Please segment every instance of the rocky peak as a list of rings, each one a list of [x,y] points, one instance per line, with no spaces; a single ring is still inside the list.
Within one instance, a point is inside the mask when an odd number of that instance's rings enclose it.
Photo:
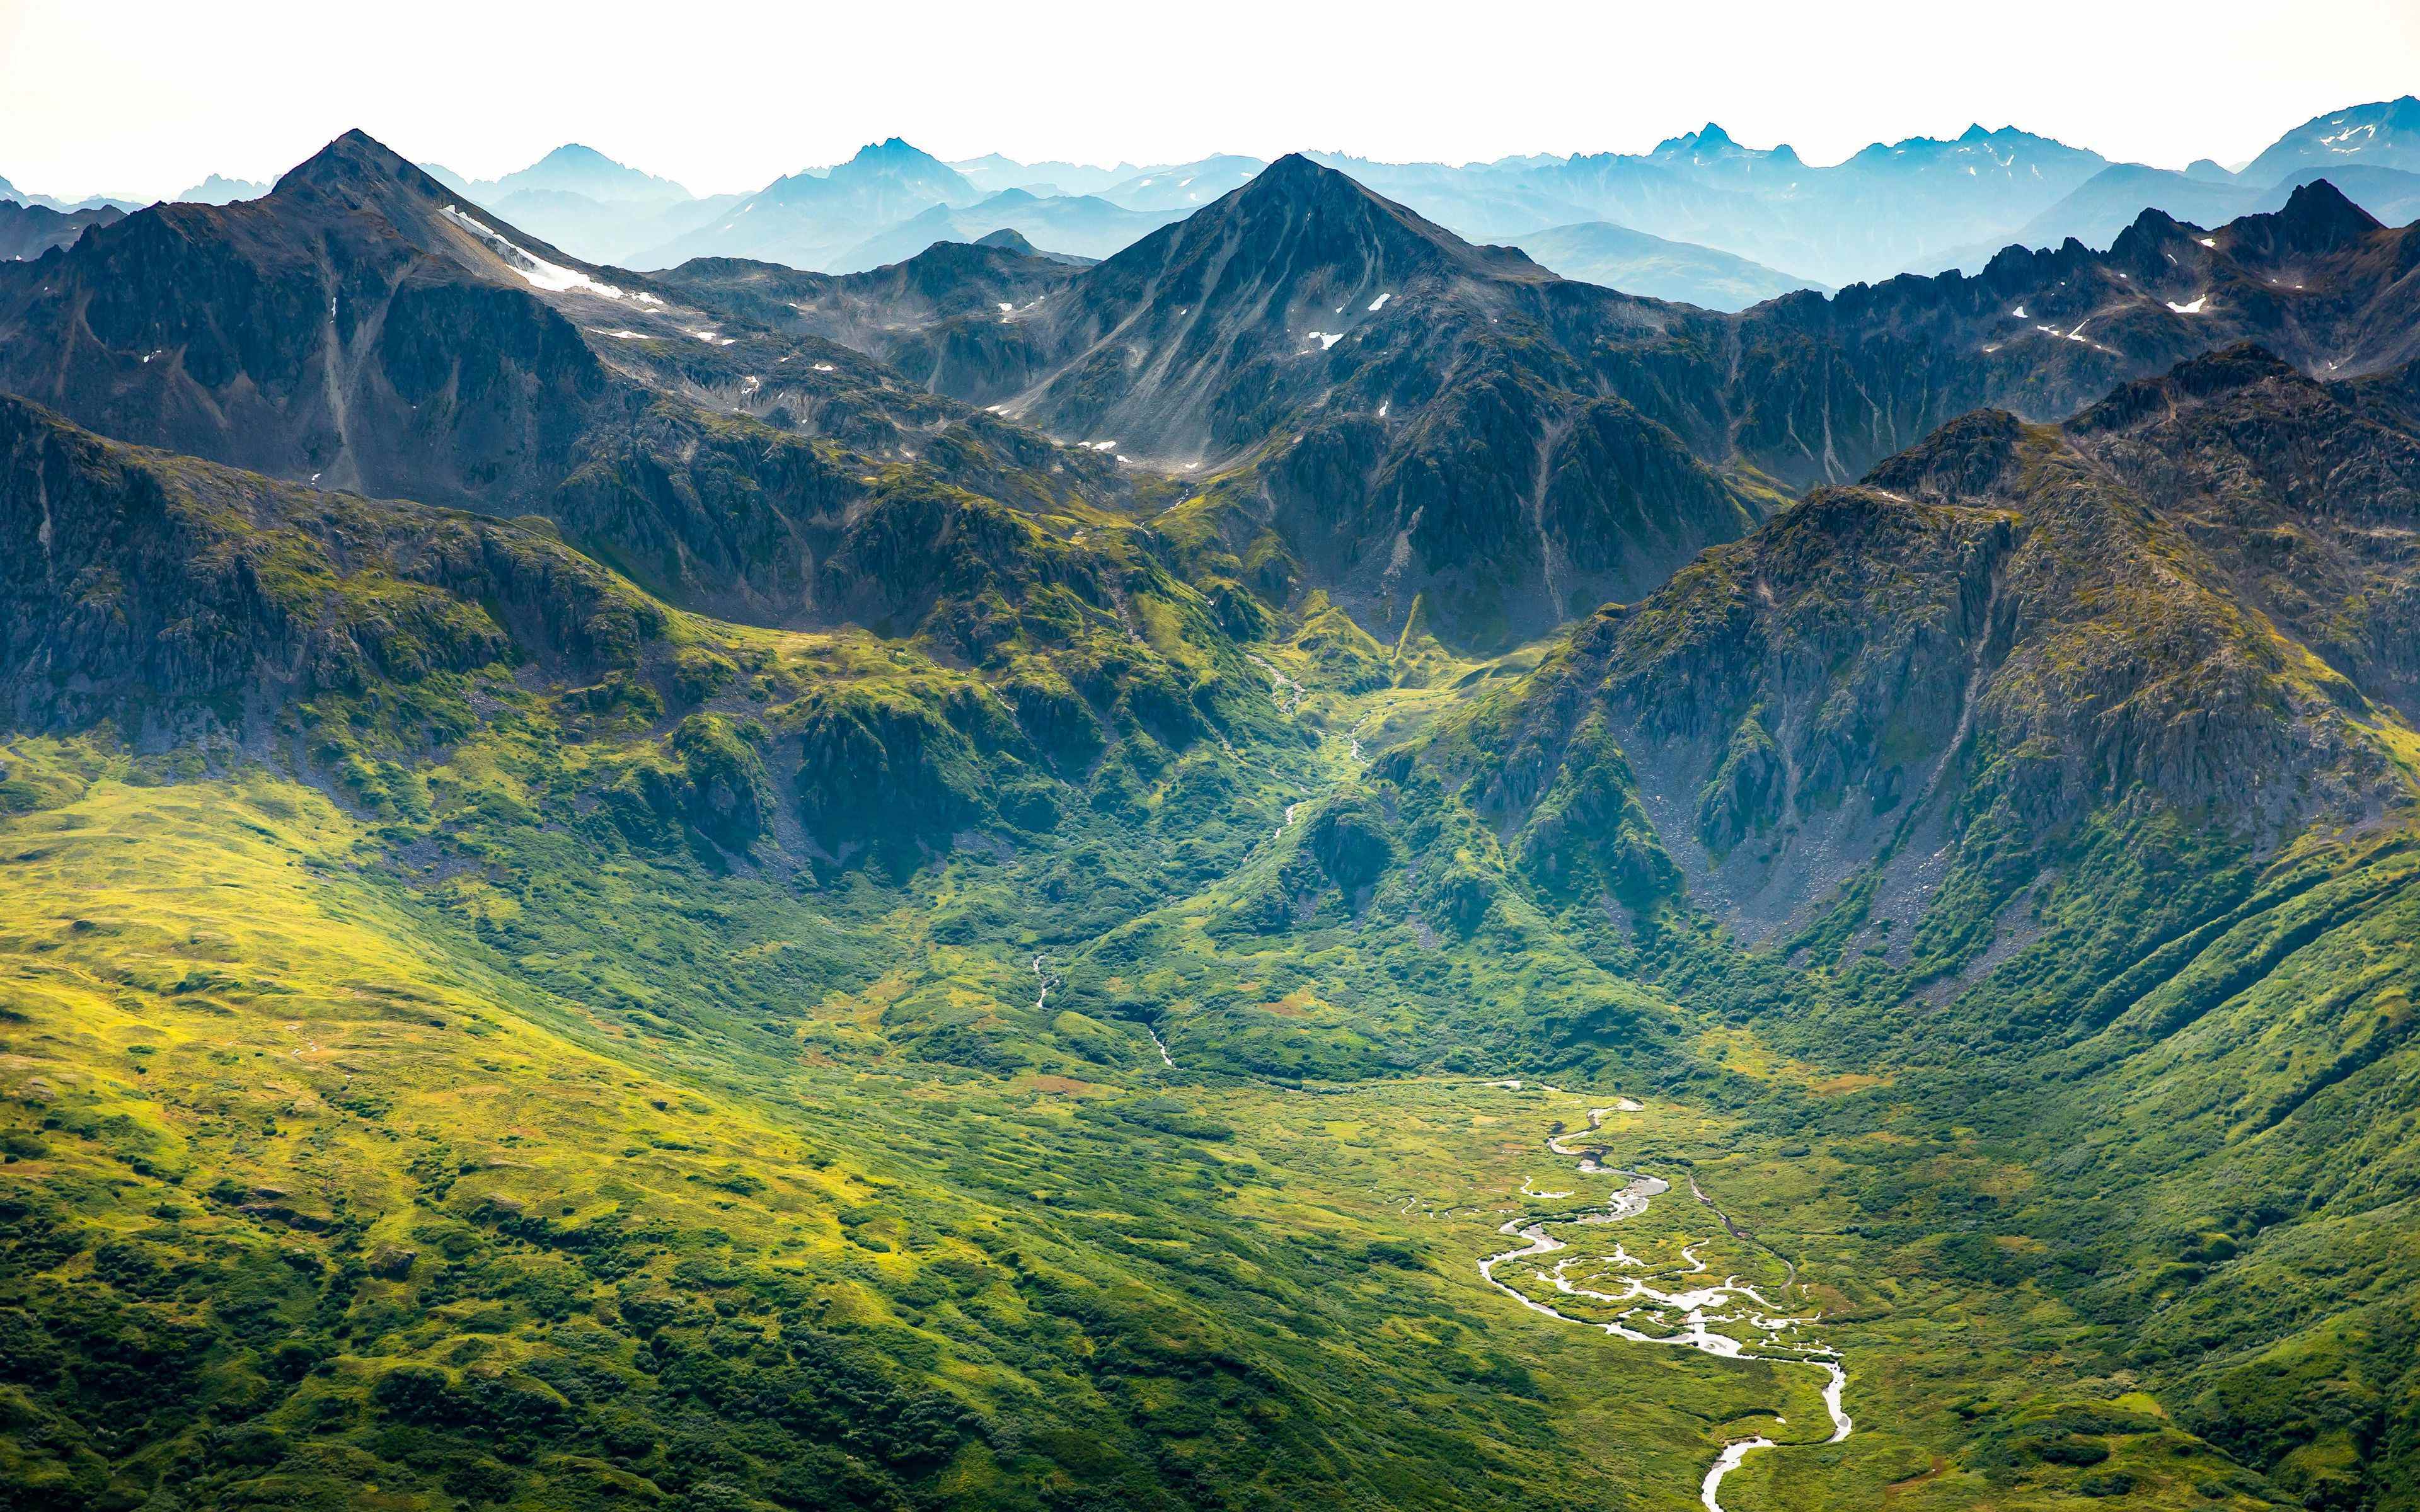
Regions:
[[[2242,217],[2230,224],[2229,250],[2240,258],[2256,257],[2273,259],[2329,255],[2357,243],[2381,229],[2381,224],[2323,177],[2298,186],[2280,211]]]
[[[1996,493],[2015,472],[2023,429],[2017,416],[2000,408],[1975,410],[1936,429],[1916,446],[1884,460],[1864,480],[1870,487],[1946,502],[1981,498]]]
[[[398,188],[429,201],[445,198],[447,191],[434,178],[360,129],[347,131],[277,180],[271,195],[325,194],[353,199],[356,203],[381,198]]]
[[[2150,417],[2164,416],[2180,409],[2228,395],[2259,384],[2281,380],[2309,385],[2312,381],[2268,349],[2253,342],[2239,342],[2218,351],[2200,354],[2178,364],[2165,374],[2128,382],[2070,421],[2067,428],[2080,436],[2125,428]]]

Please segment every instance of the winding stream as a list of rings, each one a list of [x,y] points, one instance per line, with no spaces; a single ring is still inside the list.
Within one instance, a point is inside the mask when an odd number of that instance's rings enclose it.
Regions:
[[[1652,1198],[1671,1191],[1669,1183],[1651,1175],[1602,1165],[1596,1150],[1567,1148],[1565,1141],[1593,1134],[1607,1113],[1640,1110],[1638,1103],[1624,1097],[1612,1105],[1590,1109],[1587,1130],[1550,1136],[1545,1145],[1553,1154],[1579,1157],[1576,1169],[1585,1174],[1609,1173],[1628,1178],[1602,1210],[1574,1217],[1515,1216],[1497,1230],[1525,1243],[1481,1259],[1477,1265],[1483,1281],[1534,1312],[1635,1342],[1681,1345],[1721,1358],[1809,1365],[1827,1373],[1822,1396],[1834,1429],[1825,1444],[1847,1440],[1854,1425],[1842,1403],[1847,1375],[1838,1354],[1819,1340],[1794,1345],[1788,1340],[1821,1316],[1786,1317],[1754,1287],[1735,1276],[1677,1291],[1661,1290],[1639,1276],[1621,1275],[1599,1285],[1619,1287],[1616,1290],[1591,1289],[1570,1277],[1570,1267],[1590,1257],[1575,1251],[1532,1277],[1559,1293],[1623,1307],[1610,1322],[1597,1323],[1561,1311],[1497,1277],[1497,1269],[1509,1262],[1538,1261],[1572,1247],[1546,1231],[1548,1223],[1608,1225],[1644,1214]],[[1723,1512],[1718,1494],[1722,1480],[1752,1453],[1781,1446],[1759,1434],[1728,1443],[1701,1482],[1700,1500],[1707,1512]],[[1761,1348],[1795,1352],[1754,1352],[1710,1323],[1746,1322],[1761,1333]],[[1736,1238],[1756,1242],[1720,1211],[1691,1178],[1690,1192]],[[1617,1242],[1610,1253],[1595,1259],[1617,1270],[1645,1269]],[[1691,1243],[1681,1251],[1689,1276],[1703,1274],[1709,1268]],[[1678,1332],[1648,1332],[1632,1321],[1654,1328]]]

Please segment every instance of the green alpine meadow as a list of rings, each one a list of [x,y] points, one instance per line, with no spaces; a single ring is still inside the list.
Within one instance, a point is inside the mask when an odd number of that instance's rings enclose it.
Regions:
[[[1644,153],[1402,163],[1326,152],[1084,165],[932,156],[896,137],[750,193],[706,196],[580,146],[474,180],[349,130],[269,183],[221,177],[160,203],[0,193],[0,1507],[32,1512],[1294,1512],[2420,1511],[2420,100],[2321,116],[2239,168],[2133,165],[2011,128],[1881,145],[1825,167],[1705,128]],[[1210,132],[1238,100],[1171,85]]]

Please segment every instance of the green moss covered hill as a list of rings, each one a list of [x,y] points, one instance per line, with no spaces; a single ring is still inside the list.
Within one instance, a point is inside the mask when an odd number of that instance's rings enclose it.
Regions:
[[[1765,436],[1822,434],[1789,395],[1970,350],[2000,281],[2077,272],[2031,258],[1725,318],[1560,285],[1296,163],[1094,270],[960,248],[842,281],[720,261],[652,277],[585,266],[478,216],[350,137],[251,206],[147,210],[0,278],[7,346],[0,455],[0,1504],[31,1508],[2409,1508],[2420,1485],[2420,1095],[2413,1029],[2420,782],[2420,384],[2389,362],[2323,383],[2242,327],[2388,332],[2404,239],[2312,197],[2211,238],[2210,276],[2304,258],[2310,305],[2230,310],[2209,342],[2146,307],[2106,346],[1963,369],[1955,418],[1875,406],[1863,481],[1790,496]],[[1659,1344],[1625,1277],[1678,1294],[1719,1281],[1770,1302],[1706,1323],[1750,1358]],[[1369,282],[1363,334],[1303,354],[1272,312]],[[1194,325],[1215,229],[1241,291]],[[1792,361],[1732,362],[1733,340],[1787,344]],[[2074,297],[2139,301],[2111,271]]]

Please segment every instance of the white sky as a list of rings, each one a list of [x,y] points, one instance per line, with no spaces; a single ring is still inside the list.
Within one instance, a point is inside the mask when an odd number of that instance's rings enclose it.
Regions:
[[[494,3],[158,3],[154,0],[0,0],[0,173],[31,193],[148,196],[176,193],[209,173],[269,179],[355,125],[412,158],[490,177],[573,140],[704,193],[749,189],[894,133],[947,159],[997,151],[1026,160],[1171,162],[1224,151],[1335,148],[1381,159],[1465,161],[1536,151],[1638,150],[1713,118],[1751,146],[1789,141],[1811,162],[1836,162],[1869,142],[2012,123],[2119,158],[2176,166],[2201,155],[2237,162],[2313,115],[2420,89],[2420,0],[2336,0],[2322,10],[2263,0],[2030,0],[1993,8],[1945,0],[1757,0],[1432,5],[1245,0],[1178,7],[1051,0],[985,4]]]

